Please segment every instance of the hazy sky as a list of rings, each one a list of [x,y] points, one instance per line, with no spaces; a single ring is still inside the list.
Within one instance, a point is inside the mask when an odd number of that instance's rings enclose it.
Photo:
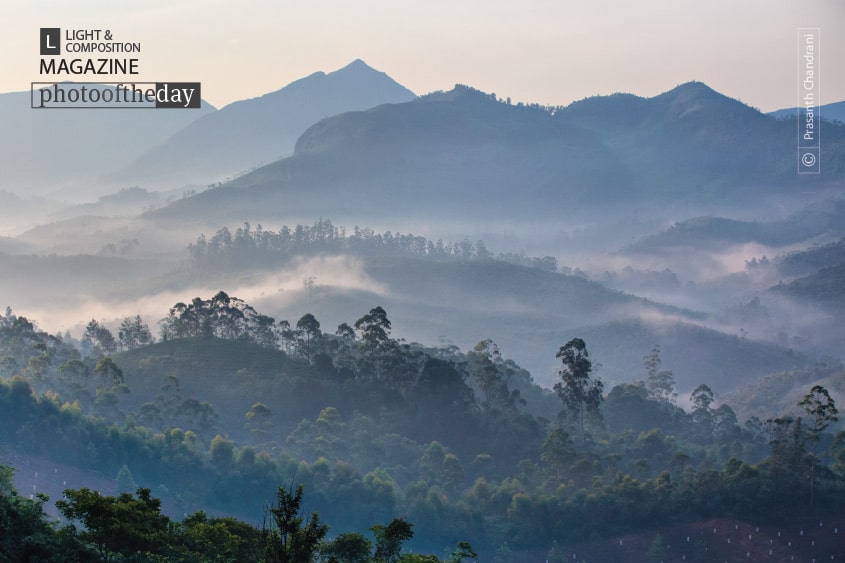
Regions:
[[[653,0],[635,1],[485,0],[340,0],[318,1],[259,0],[235,2],[218,0],[83,0],[38,0],[7,3],[0,14],[2,37],[0,92],[27,90],[31,81],[38,81],[38,33],[40,27],[110,29],[115,39],[142,43],[140,81],[202,81],[204,98],[219,107],[235,100],[258,96],[318,70],[333,71],[359,57],[419,94],[449,88],[460,82],[516,101],[563,104],[592,95],[624,91],[650,97],[689,80],[703,81],[718,91],[766,111],[798,104],[797,27],[821,27],[820,86],[822,103],[845,100],[845,0]]]

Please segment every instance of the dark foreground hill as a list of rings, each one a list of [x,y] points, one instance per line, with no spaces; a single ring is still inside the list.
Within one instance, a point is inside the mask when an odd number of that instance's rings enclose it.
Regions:
[[[574,553],[614,553],[605,538],[621,538],[624,549],[662,549],[655,532],[665,532],[673,554],[732,553],[709,541],[677,546],[678,526],[719,518],[783,528],[818,517],[826,524],[841,514],[844,433],[834,434],[833,419],[820,411],[804,410],[816,433],[795,418],[741,421],[728,403],[715,404],[710,388],[698,387],[686,411],[673,402],[671,385],[662,392],[642,383],[616,385],[574,402],[565,391],[579,385],[562,377],[562,392],[541,397],[529,376],[487,340],[466,353],[451,346],[426,347],[394,338],[385,311],[378,306],[332,335],[307,314],[294,324],[276,324],[240,300],[220,292],[212,298],[175,304],[161,324],[165,341],[145,344],[125,337],[138,331],[127,324],[118,339],[128,351],[104,356],[115,344],[96,322],[90,324],[81,347],[39,330],[28,320],[10,313],[0,318],[0,426],[6,447],[24,469],[44,468],[69,479],[68,488],[100,485],[112,475],[119,488],[149,487],[140,497],[163,496],[180,516],[207,509],[257,522],[277,487],[303,483],[309,505],[337,531],[367,532],[372,525],[401,515],[414,525],[414,548],[437,551],[467,540],[488,557],[513,562],[530,553],[543,553],[551,560]],[[561,356],[569,372],[594,383],[587,355]],[[0,506],[17,503],[7,470],[0,468]],[[833,404],[824,389],[811,389],[806,397]],[[749,539],[772,539],[770,550],[784,546],[756,528]],[[576,338],[565,345],[567,352],[586,350]],[[735,533],[714,522],[717,532],[739,542]],[[126,534],[149,520],[127,522]],[[89,481],[78,469],[94,471]],[[27,468],[29,456],[41,461]],[[95,544],[86,533],[77,539]],[[177,533],[185,528],[161,526]]]

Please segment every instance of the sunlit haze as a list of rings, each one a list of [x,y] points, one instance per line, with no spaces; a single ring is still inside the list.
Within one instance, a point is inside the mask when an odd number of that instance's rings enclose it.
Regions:
[[[72,3],[50,0],[7,5],[0,16],[3,33],[1,92],[26,90],[39,76],[38,28],[45,27],[68,29],[110,29],[116,39],[141,43],[139,80],[201,81],[204,98],[217,107],[279,89],[290,82],[317,71],[335,71],[358,57],[419,94],[451,88],[457,82],[518,101],[563,105],[588,96],[622,91],[650,97],[691,80],[703,81],[718,91],[765,111],[797,105],[797,27],[821,27],[820,64],[821,103],[845,100],[845,75],[837,64],[845,52],[845,3],[833,0],[813,0],[804,2],[728,1],[561,2],[548,0],[469,2],[360,0],[354,3],[336,0],[314,3],[260,0],[237,4],[220,0],[128,3],[91,0]]]

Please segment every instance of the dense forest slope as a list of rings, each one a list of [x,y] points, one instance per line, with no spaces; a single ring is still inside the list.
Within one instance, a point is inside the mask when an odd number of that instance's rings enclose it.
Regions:
[[[158,513],[160,506],[148,495],[164,496],[168,509],[184,515],[201,509],[257,522],[281,484],[302,483],[311,504],[333,528],[364,533],[371,525],[401,516],[413,523],[415,548],[439,552],[466,540],[488,556],[553,550],[592,538],[657,530],[680,522],[725,517],[781,525],[794,519],[835,514],[842,501],[845,432],[834,433],[836,395],[809,380],[797,416],[775,412],[741,421],[729,404],[717,402],[711,389],[702,383],[691,393],[688,410],[681,409],[672,371],[663,369],[660,346],[642,358],[643,381],[605,387],[595,374],[586,341],[575,337],[557,350],[561,368],[554,391],[537,388],[529,374],[503,356],[494,342],[484,339],[466,353],[454,347],[431,348],[393,338],[388,312],[378,306],[332,331],[308,313],[294,323],[277,322],[237,298],[218,291],[213,297],[175,304],[159,323],[161,340],[155,343],[148,325],[139,317],[124,319],[116,336],[94,319],[77,345],[38,330],[30,321],[9,311],[0,323],[0,425],[8,447],[21,461],[29,455],[96,472],[98,482],[111,475],[119,487],[139,485],[150,489],[119,501]],[[59,510],[88,498],[87,493],[68,493]],[[4,497],[18,507],[22,501],[7,488]]]

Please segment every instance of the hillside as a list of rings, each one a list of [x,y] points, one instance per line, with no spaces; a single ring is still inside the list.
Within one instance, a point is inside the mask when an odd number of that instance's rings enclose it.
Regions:
[[[828,121],[835,122],[845,123],[845,101],[840,101],[820,106],[819,111],[820,117]],[[796,120],[800,108],[794,107],[792,108],[785,108],[770,112],[767,114],[782,120]]]
[[[465,353],[452,347],[429,348],[394,339],[385,312],[377,306],[332,336],[306,315],[294,324],[279,323],[277,334],[266,330],[274,323],[246,303],[221,292],[211,298],[175,304],[161,324],[165,341],[141,344],[127,338],[131,328],[121,329],[122,354],[102,355],[115,344],[93,321],[80,348],[36,329],[29,320],[8,313],[0,319],[0,425],[14,462],[28,469],[25,483],[55,488],[58,471],[71,489],[96,484],[107,488],[112,475],[120,488],[134,483],[167,498],[166,507],[182,515],[203,509],[256,521],[280,483],[302,482],[312,508],[335,529],[365,532],[373,522],[386,522],[400,514],[414,525],[414,549],[435,550],[467,540],[488,558],[498,554],[618,554],[620,561],[654,548],[656,532],[666,536],[673,553],[692,555],[718,548],[710,541],[676,544],[682,526],[732,538],[748,521],[765,530],[742,530],[753,536],[812,520],[836,521],[841,513],[841,462],[834,456],[817,478],[815,504],[807,499],[809,487],[804,471],[809,447],[801,426],[786,418],[773,425],[743,424],[728,403],[714,404],[709,388],[698,388],[687,412],[641,383],[613,386],[594,403],[572,404],[551,396],[563,414],[552,422],[521,401],[522,391],[532,388],[531,378],[487,341]],[[778,552],[829,554],[830,539],[818,532],[818,550],[777,543]],[[569,358],[562,354],[563,365],[591,378],[589,357]],[[824,433],[821,442],[838,457],[843,437]],[[8,482],[0,494],[0,506],[17,499]],[[576,415],[582,407],[590,410],[581,426]],[[68,529],[62,539],[87,539]],[[757,542],[743,543],[748,551],[761,549]],[[580,346],[576,338],[563,347],[570,351]],[[40,479],[31,469],[54,472]],[[167,526],[172,534],[185,528]]]
[[[116,246],[111,256],[5,257],[10,271],[5,288],[19,299],[7,305],[58,320],[45,304],[61,305],[69,290],[82,302],[107,299],[111,313],[103,319],[114,325],[120,317],[139,314],[149,319],[171,300],[187,300],[220,287],[233,288],[276,318],[294,320],[308,312],[329,326],[336,326],[378,302],[389,311],[402,338],[431,345],[446,342],[468,349],[488,337],[545,385],[551,385],[559,366],[553,352],[564,342],[576,336],[584,337],[601,365],[601,376],[610,383],[641,379],[641,359],[655,343],[661,343],[684,391],[706,381],[721,393],[775,371],[800,367],[811,359],[788,350],[786,340],[777,345],[739,337],[740,329],[720,324],[719,317],[614,290],[558,265],[552,257],[534,258],[509,254],[493,255],[482,242],[442,243],[409,234],[391,233],[377,234],[365,228],[348,234],[325,219],[309,226],[284,227],[278,231],[238,229],[234,234],[224,229],[210,237],[200,236],[180,262],[134,258],[131,246],[123,257]],[[698,361],[689,363],[686,352],[693,349]],[[718,374],[707,367],[719,362]],[[62,326],[66,326],[68,314],[62,314]]]
[[[296,139],[311,125],[322,118],[349,111],[366,109],[382,104],[406,102],[415,98],[414,94],[383,73],[375,70],[359,59],[331,73],[316,72],[275,91],[256,98],[234,102],[209,115],[195,121],[152,148],[135,154],[134,161],[113,175],[113,179],[146,185],[174,187],[186,183],[202,185],[226,180],[292,153]]]
[[[579,130],[556,122],[543,109],[509,107],[467,87],[455,91],[452,96],[430,95],[416,101],[345,114],[319,122],[301,136],[293,157],[268,165],[227,184],[149,214],[152,219],[167,220],[191,216],[222,217],[252,221],[317,213],[354,221],[376,222],[388,211],[393,220],[421,218],[434,213],[443,220],[472,220],[481,216],[502,217],[505,212],[522,214],[536,206],[535,202],[566,197],[584,203],[590,192],[625,173],[614,165],[613,156]],[[587,163],[577,164],[582,159],[572,151],[577,146],[586,146],[590,155]],[[571,193],[561,194],[561,182],[568,186]]]
[[[683,247],[700,250],[721,250],[733,245],[756,243],[773,247],[785,247],[821,241],[825,242],[845,236],[845,198],[835,197],[818,203],[807,205],[784,218],[771,220],[739,220],[720,217],[697,217],[677,222],[662,232],[648,236],[624,248],[622,252],[630,254],[640,254],[657,253],[675,247]]]
[[[748,385],[775,371],[812,365],[811,358],[799,352],[769,343],[754,341],[687,322],[670,320],[650,322],[646,319],[625,320],[604,324],[579,327],[573,331],[590,343],[602,368],[603,377],[612,382],[631,381],[645,377],[642,358],[654,343],[659,343],[663,351],[663,363],[666,369],[672,370],[680,392],[688,394],[701,383],[707,383],[718,397],[740,386]]]
[[[790,186],[812,191],[843,179],[845,127],[829,126],[823,159],[826,164],[822,177],[796,176],[792,152],[794,126],[766,116],[699,83],[688,83],[653,98],[643,99],[624,95],[590,99],[562,108],[510,105],[462,85],[449,92],[431,94],[411,102],[344,114],[316,123],[300,137],[293,156],[265,166],[230,183],[150,214],[151,218],[177,220],[199,215],[237,220],[267,220],[275,217],[326,214],[342,219],[374,221],[389,210],[393,218],[409,220],[435,213],[442,219],[476,220],[565,217],[577,208],[579,219],[591,218],[600,201],[604,217],[632,205],[653,213],[655,203],[673,210],[689,205],[722,206],[751,201],[770,187],[782,192]]]
[[[790,252],[775,258],[774,262],[778,271],[785,276],[797,276],[809,274],[828,266],[845,263],[845,238],[830,243],[814,245],[808,248]]]
[[[805,301],[813,302],[830,307],[834,307],[840,312],[845,309],[845,261],[837,264],[821,268],[817,272],[794,280],[788,283],[772,287],[772,291]]]
[[[801,412],[798,403],[806,392],[806,388],[817,384],[825,387],[840,405],[845,401],[845,368],[841,363],[831,361],[817,363],[816,365],[796,370],[775,372],[750,385],[745,385],[724,396],[724,400],[734,406],[739,415],[748,418],[755,416],[762,419],[777,411],[778,415],[800,416]]]
[[[631,168],[634,181],[632,187],[641,200],[692,204],[713,203],[716,196],[733,201],[758,192],[766,182],[779,184],[796,182],[791,156],[792,130],[742,103],[717,92],[700,82],[688,82],[648,100],[627,94],[593,97],[574,103],[557,113],[556,117],[596,132],[604,144],[614,149],[615,154]],[[828,179],[842,177],[841,166],[833,163]],[[840,130],[831,134],[841,142],[843,135]],[[741,185],[743,194],[736,191]]]
[[[0,120],[4,125],[0,135],[0,151],[4,156],[4,165],[0,171],[0,190],[7,190],[19,196],[47,195],[78,198],[83,197],[96,197],[105,193],[101,185],[104,176],[129,163],[139,154],[152,148],[193,121],[217,111],[204,100],[200,109],[169,111],[118,109],[85,111],[81,110],[35,110],[30,108],[31,98],[30,91],[0,94]],[[121,180],[121,188],[130,185]]]

